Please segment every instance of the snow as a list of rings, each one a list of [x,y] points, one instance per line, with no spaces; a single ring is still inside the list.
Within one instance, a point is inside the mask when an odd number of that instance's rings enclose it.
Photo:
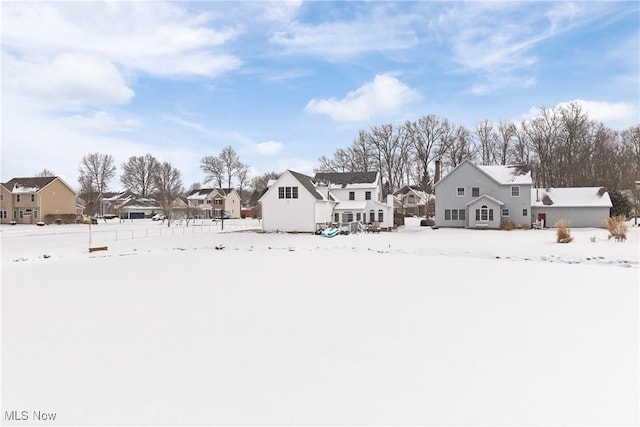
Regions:
[[[531,205],[541,207],[545,206],[543,202],[544,197],[546,194],[553,203],[551,206],[556,207],[610,207],[612,206],[609,194],[605,192],[603,195],[598,195],[602,187],[571,187],[569,188],[533,188],[531,192]]]
[[[91,246],[108,246],[108,250],[89,253],[88,225],[2,226],[2,409],[57,412],[56,425],[302,425],[463,424],[468,425],[581,424],[620,425],[639,424],[639,227],[630,227],[627,242],[608,240],[606,229],[574,229],[574,243],[555,244],[555,230],[482,231],[419,227],[419,218],[407,218],[407,226],[394,233],[341,235],[328,239],[310,234],[260,234],[258,220],[226,220],[222,223],[201,220],[170,228],[149,220],[111,221],[91,226]]]
[[[481,165],[477,165],[477,167],[498,182],[502,184],[532,184],[531,173],[529,172],[522,174],[517,173],[517,167],[513,166],[507,166],[493,165],[489,166]]]

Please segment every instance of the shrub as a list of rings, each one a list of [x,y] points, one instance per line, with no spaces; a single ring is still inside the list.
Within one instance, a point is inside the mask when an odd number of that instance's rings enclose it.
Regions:
[[[434,226],[435,224],[434,220],[430,218],[425,218],[420,221],[420,225],[423,226]]]
[[[43,221],[47,224],[74,224],[76,221],[76,214],[46,214]]]
[[[512,221],[508,220],[501,222],[501,227],[499,227],[503,230],[510,231],[514,229],[515,229],[515,225]]]
[[[618,215],[607,218],[606,223],[607,228],[609,232],[609,239],[613,237],[619,240],[626,240],[627,226],[625,222],[626,220],[625,215]]]
[[[525,223],[521,224],[521,229],[524,230],[529,230],[531,229],[531,225],[528,223]]]
[[[565,219],[561,219],[555,223],[556,230],[557,236],[557,243],[570,243],[573,239],[570,234],[569,222]]]

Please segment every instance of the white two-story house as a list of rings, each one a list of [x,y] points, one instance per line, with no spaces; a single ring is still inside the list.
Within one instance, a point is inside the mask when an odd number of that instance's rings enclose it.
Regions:
[[[391,228],[393,224],[393,200],[391,194],[387,199],[387,203],[383,203],[381,179],[378,172],[343,173],[318,173],[313,177],[287,170],[270,186],[260,199],[262,207],[262,225],[264,231],[309,232],[315,232],[319,226],[329,223],[345,224],[355,222],[374,224],[384,228]]]

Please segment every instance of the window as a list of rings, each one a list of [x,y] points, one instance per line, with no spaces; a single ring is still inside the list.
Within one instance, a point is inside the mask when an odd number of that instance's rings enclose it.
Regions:
[[[503,208],[501,213],[503,217],[508,217],[510,216],[510,212],[509,209]]]
[[[7,211],[5,210],[1,211],[0,212],[0,219],[6,219],[7,217]]]
[[[14,220],[17,219],[17,210],[14,210],[13,213],[13,218]]]
[[[370,210],[369,215],[369,222],[371,223],[375,222],[375,212],[374,210]]]
[[[383,210],[380,209],[378,212],[378,222],[381,223],[382,223],[384,219],[384,215]]]
[[[451,220],[451,210],[449,209],[445,209],[444,214],[444,219],[447,220]]]
[[[297,199],[298,197],[298,187],[296,186],[294,187],[279,187],[278,190],[278,195],[279,199],[290,199],[292,198]],[[216,199],[216,201],[218,200],[220,199]]]
[[[351,212],[345,212],[343,215],[343,222],[348,223],[352,222],[353,220],[353,213]]]
[[[371,200],[371,191],[366,191],[365,194],[365,200]]]
[[[361,221],[362,217],[362,214],[359,212],[357,212],[356,215],[356,221]]]
[[[212,204],[212,201],[209,199],[207,199],[206,202],[209,206],[210,205]]]
[[[4,199],[4,195],[0,194],[0,201],[3,201]]]
[[[487,221],[488,219],[488,208],[486,205],[482,205],[480,211],[480,220],[483,221]]]
[[[24,212],[21,208],[21,210],[19,210],[19,218],[22,219],[24,218]]]
[[[519,197],[520,195],[520,187],[518,186],[512,186],[511,189],[511,193],[512,197]]]
[[[456,191],[457,191],[457,196],[460,197],[465,195],[465,191],[464,187],[458,187]]]
[[[473,187],[472,190],[472,197],[479,197],[479,187]]]
[[[464,209],[460,209],[458,212],[458,219],[462,221],[466,220],[466,210]]]
[[[37,219],[38,217],[38,210],[36,209],[34,209],[33,213],[34,219]]]
[[[31,194],[31,202],[35,202],[35,194]]]
[[[334,221],[335,223],[339,223],[339,213],[334,213]]]
[[[413,195],[409,195],[408,198],[408,203],[410,204],[414,204],[415,202],[415,196]]]
[[[457,209],[453,209],[451,212],[451,220],[456,221],[458,220],[458,211]]]
[[[526,217],[528,216],[528,209],[524,208],[523,211],[523,216]]]
[[[221,205],[223,204],[223,200],[221,198],[217,198],[215,199],[214,200],[214,205]]]
[[[203,200],[198,200],[198,204],[204,204]]]
[[[20,194],[16,195],[16,202],[20,202],[20,195],[18,195]]]
[[[349,194],[349,200],[355,200],[355,193],[354,191],[350,191]]]

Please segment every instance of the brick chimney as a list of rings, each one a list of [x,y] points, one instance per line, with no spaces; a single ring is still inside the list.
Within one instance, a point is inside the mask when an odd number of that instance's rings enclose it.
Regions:
[[[440,160],[435,160],[435,167],[434,182],[434,186],[440,179],[441,169]]]

